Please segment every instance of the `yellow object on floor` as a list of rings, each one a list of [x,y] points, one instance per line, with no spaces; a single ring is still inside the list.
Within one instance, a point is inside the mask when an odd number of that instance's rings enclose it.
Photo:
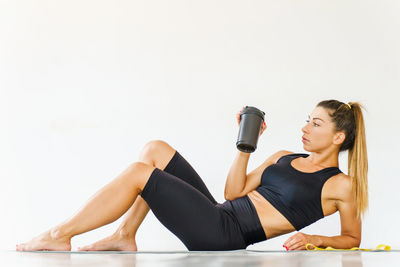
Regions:
[[[384,250],[389,251],[391,250],[391,247],[387,245],[382,244],[378,245],[375,249],[366,249],[355,247],[354,247],[350,249],[336,249],[329,246],[325,248],[321,248],[316,246],[311,243],[307,243],[305,246],[307,250],[353,250],[370,251],[380,251]],[[309,249],[308,246],[312,246],[314,247],[313,249]]]

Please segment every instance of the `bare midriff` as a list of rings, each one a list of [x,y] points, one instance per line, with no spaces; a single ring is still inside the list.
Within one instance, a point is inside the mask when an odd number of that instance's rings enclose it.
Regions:
[[[277,236],[295,231],[295,229],[291,223],[269,202],[258,192],[254,190],[247,194],[247,195],[252,202],[255,208],[259,218],[267,239],[269,239]],[[325,216],[334,213],[336,210],[333,201],[323,200],[322,204]]]
[[[252,202],[256,210],[267,239],[287,233],[294,231],[295,229],[285,217],[257,191],[253,190],[247,194],[247,195]]]

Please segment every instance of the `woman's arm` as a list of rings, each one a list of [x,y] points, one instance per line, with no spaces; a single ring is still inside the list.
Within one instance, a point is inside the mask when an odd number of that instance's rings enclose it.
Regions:
[[[238,150],[237,154],[228,174],[225,186],[225,190],[224,194],[226,200],[231,200],[237,197],[242,191],[245,186],[247,178],[247,166],[249,159],[251,153],[241,152],[243,151]],[[240,125],[241,119],[240,117],[241,113],[244,108],[244,105],[239,112],[237,112],[236,117],[239,127]],[[260,132],[260,136],[266,127],[264,123]]]
[[[315,246],[325,248],[329,246],[338,249],[349,249],[355,247],[359,247],[360,242],[352,236],[345,235],[333,236],[311,235],[299,232],[292,236],[284,242],[283,247],[285,247],[289,250],[306,250],[305,244],[310,243]],[[310,246],[309,249],[314,248]]]
[[[353,196],[351,179],[348,175],[342,174],[339,183],[340,190],[338,199],[336,202],[336,206],[340,214],[341,228],[341,235],[339,236],[329,237],[321,236],[320,240],[321,246],[325,247],[329,246],[337,248],[347,248],[358,247],[361,242],[361,235],[362,223],[360,218],[357,218],[356,209],[356,204]]]
[[[342,249],[349,249],[355,247],[359,247],[360,243],[361,242],[351,236],[341,235],[328,237],[330,236],[313,235],[316,241],[315,244],[313,243],[315,246],[325,248],[329,246],[333,248]]]
[[[240,195],[244,188],[246,184],[247,176],[247,167],[249,159],[251,153],[241,152],[243,151],[238,151],[238,152],[228,174],[225,186],[225,190],[224,194],[226,200],[231,200],[235,198]]]
[[[341,225],[341,235],[332,237],[317,235],[313,235],[316,241],[316,246],[325,248],[329,246],[335,248],[345,249],[349,249],[355,247],[359,247],[361,242],[361,230],[362,226],[361,219],[357,219],[356,217],[354,204],[350,202],[343,202],[339,201],[338,208],[339,206]]]
[[[228,174],[226,182],[224,195],[226,200],[232,200],[247,193],[247,189],[246,185],[253,187],[254,182],[247,182],[250,181],[254,181],[255,174],[247,176],[247,167],[249,159],[251,153],[241,152],[243,151],[238,150],[236,157],[232,166]],[[265,129],[267,128],[264,121],[260,130],[259,136],[261,136]],[[243,108],[236,114],[236,118],[239,126],[240,126],[240,115]]]

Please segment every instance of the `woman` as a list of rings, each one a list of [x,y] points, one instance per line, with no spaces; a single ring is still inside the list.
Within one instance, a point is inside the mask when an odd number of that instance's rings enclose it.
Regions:
[[[282,150],[275,153],[257,168],[246,175],[246,170],[250,154],[239,151],[229,172],[225,187],[225,202],[221,204],[216,202],[199,176],[187,161],[174,149],[165,142],[158,140],[148,142],[140,154],[140,161],[132,164],[116,178],[96,193],[74,216],[27,242],[16,246],[18,251],[33,250],[71,250],[70,240],[74,236],[113,222],[127,211],[126,217],[114,234],[93,244],[77,249],[82,251],[93,250],[137,250],[135,239],[136,232],[150,208],[160,222],[179,238],[189,250],[223,250],[244,249],[249,245],[303,228],[324,217],[339,211],[341,222],[341,235],[331,237],[305,234],[300,232],[290,237],[284,244],[289,250],[304,250],[306,242],[322,247],[349,248],[360,245],[361,237],[361,218],[368,206],[367,183],[367,157],[364,122],[360,104],[356,102],[346,104],[335,100],[326,100],[317,104],[303,129],[303,148],[311,154],[300,154]],[[349,175],[342,173],[338,167],[338,153],[349,149],[348,165]],[[260,136],[266,128],[265,122],[260,131]],[[239,125],[241,110],[236,115]]]

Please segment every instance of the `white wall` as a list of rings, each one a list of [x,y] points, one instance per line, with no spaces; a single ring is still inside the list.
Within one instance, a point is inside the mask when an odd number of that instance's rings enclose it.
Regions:
[[[252,154],[248,167],[249,172],[260,164],[271,154],[280,149],[303,152],[301,129],[308,115],[320,100],[337,99],[344,102],[359,101],[368,109],[365,115],[369,162],[370,209],[363,222],[362,247],[373,248],[382,243],[400,249],[398,225],[399,218],[398,143],[399,121],[398,102],[400,51],[399,19],[400,5],[397,1],[115,1],[8,1],[0,3],[0,177],[1,233],[0,248],[15,249],[15,244],[27,241],[69,217],[81,207],[91,195],[114,178],[131,163],[138,160],[139,152],[145,143],[154,139],[163,139],[180,151],[202,177],[216,199],[222,203],[225,179],[236,154],[235,144],[238,131],[235,114],[244,105],[256,106],[266,112],[267,129],[259,141],[257,151]],[[138,250],[185,250],[184,245],[149,213],[137,235]],[[337,213],[303,229],[304,234],[340,235],[340,221]],[[72,238],[72,248],[91,243],[112,233],[121,222],[121,218],[113,223]],[[248,247],[252,249],[283,249],[282,245],[295,232]],[[347,174],[347,153],[340,156],[340,168]]]

